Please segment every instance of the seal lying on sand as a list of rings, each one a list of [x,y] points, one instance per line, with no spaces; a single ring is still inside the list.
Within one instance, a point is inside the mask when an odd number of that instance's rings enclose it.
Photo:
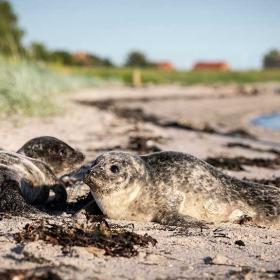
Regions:
[[[76,168],[81,165],[85,158],[82,153],[74,149],[64,142],[54,137],[48,136],[43,136],[41,137],[33,138],[22,146],[17,153],[22,154],[26,156],[40,160],[44,162],[51,168],[53,172],[56,176],[60,176],[72,171]]]
[[[2,208],[4,204],[8,212],[10,208],[17,207],[13,205],[20,201],[19,208],[25,206],[20,197],[22,195],[26,202],[32,204],[41,204],[47,201],[50,191],[53,190],[55,194],[54,203],[65,203],[67,198],[66,190],[60,180],[56,177],[48,166],[44,162],[15,153],[4,151],[0,151],[0,197]],[[3,201],[3,194],[7,194],[4,196],[10,200],[8,201]],[[12,194],[8,195],[9,190],[12,190]],[[18,188],[18,191],[14,190]],[[0,209],[3,211],[6,209]]]
[[[138,156],[123,152],[109,152],[101,155],[92,163],[81,168],[76,177],[82,176],[85,183],[89,186],[94,197],[101,210],[110,218],[144,221],[155,221],[163,224],[178,225],[193,225],[199,220],[210,222],[239,222],[248,217],[255,222],[267,223],[279,219],[280,211],[280,189],[272,186],[263,185],[239,180],[224,174],[207,163],[187,154],[176,152],[160,152],[142,156]]]

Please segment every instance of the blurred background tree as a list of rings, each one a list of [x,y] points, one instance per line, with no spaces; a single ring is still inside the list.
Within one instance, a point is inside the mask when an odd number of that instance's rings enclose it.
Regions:
[[[108,58],[104,58],[104,59],[96,55],[91,54],[90,56],[91,58],[91,62],[92,66],[102,67],[102,66],[106,67],[113,66],[113,64]]]
[[[50,61],[56,63],[66,65],[73,65],[74,63],[73,57],[72,54],[64,50],[57,50],[50,53]]]
[[[270,51],[264,56],[263,63],[264,68],[280,68],[280,51],[279,51],[275,49]]]
[[[106,58],[102,58],[98,56],[91,53],[85,52],[77,52],[72,55],[73,63],[74,65],[81,66],[85,66],[92,67],[90,66],[97,67],[114,67],[114,65],[110,59]]]
[[[115,67],[114,63],[108,58],[104,58],[103,61],[103,66],[106,67]]]
[[[128,54],[125,64],[125,66],[130,67],[138,67],[142,68],[149,67],[153,65],[147,58],[144,53],[143,53],[139,51],[132,51],[132,52]]]
[[[22,29],[18,26],[18,22],[17,17],[12,8],[12,7],[8,1],[6,1],[0,0],[0,53],[4,54],[5,55],[14,55],[18,56],[22,54],[24,51],[24,49],[21,42],[22,37],[24,33]]]
[[[43,43],[37,42],[32,42],[27,52],[29,57],[32,59],[42,61],[48,61],[50,58],[50,54],[46,47],[45,47]]]

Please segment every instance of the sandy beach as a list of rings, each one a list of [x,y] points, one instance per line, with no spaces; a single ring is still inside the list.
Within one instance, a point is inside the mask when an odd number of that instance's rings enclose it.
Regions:
[[[280,131],[274,131],[255,126],[251,122],[256,116],[280,111],[280,84],[268,83],[242,87],[237,85],[219,86],[149,86],[144,88],[114,87],[99,87],[57,97],[57,101],[63,110],[59,115],[43,118],[15,118],[1,121],[0,132],[0,147],[7,150],[16,151],[28,140],[36,136],[51,135],[61,139],[85,153],[87,160],[92,160],[103,151],[120,149],[142,154],[163,150],[174,150],[188,153],[208,161],[228,174],[241,178],[274,184],[280,187]],[[169,228],[153,223],[143,223],[108,220],[109,223],[122,225],[129,230],[134,223],[134,232],[141,234],[148,234],[157,240],[157,245],[139,249],[139,255],[130,258],[105,256],[101,254],[94,254],[82,247],[73,247],[74,254],[65,256],[61,253],[61,247],[38,241],[18,245],[11,235],[18,232],[28,223],[35,222],[25,217],[9,217],[3,216],[0,220],[0,272],[9,269],[32,269],[43,267],[52,271],[63,279],[255,279],[280,278],[280,228],[230,224],[213,225],[208,229],[184,229]],[[85,187],[69,191],[69,197],[73,199],[89,190]],[[69,215],[63,214],[56,219],[63,222],[64,218],[70,219]]]

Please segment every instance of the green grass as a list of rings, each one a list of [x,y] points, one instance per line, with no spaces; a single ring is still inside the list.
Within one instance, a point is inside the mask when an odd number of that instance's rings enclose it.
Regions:
[[[182,85],[205,84],[212,84],[223,83],[221,84],[236,83],[240,84],[247,83],[251,83],[273,81],[280,81],[280,70],[243,71],[232,71],[228,72],[212,71],[173,71],[169,72],[155,69],[143,69],[141,71],[143,84],[168,84],[177,83]],[[73,73],[84,75],[90,77],[92,76],[104,79],[117,79],[129,85],[132,83],[132,73],[133,69],[125,68],[92,68],[72,67],[74,68],[67,68]]]
[[[21,60],[9,60],[0,57],[0,116],[5,116],[15,114],[32,116],[35,115],[42,116],[51,114],[57,112],[58,107],[53,100],[53,95],[60,93],[75,90],[84,87],[95,86],[100,84],[100,79],[96,79],[93,77],[88,77],[75,74],[67,74],[59,73],[45,66],[30,62]]]
[[[56,65],[45,65],[17,59],[6,59],[0,56],[0,116],[4,116],[15,114],[33,116],[34,115],[42,116],[51,114],[57,112],[58,106],[53,100],[54,95],[64,92],[72,91],[86,87],[97,86],[105,82],[119,82],[131,85],[133,69],[127,68],[99,68],[67,67]],[[183,85],[203,84],[250,83],[273,81],[280,81],[280,70],[273,70],[238,72],[217,72],[173,71],[169,72],[152,69],[142,69],[141,74],[143,84],[170,84],[175,83]]]

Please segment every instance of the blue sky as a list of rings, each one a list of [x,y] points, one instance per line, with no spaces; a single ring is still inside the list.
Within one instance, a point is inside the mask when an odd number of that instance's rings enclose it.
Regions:
[[[280,48],[280,0],[140,0],[11,0],[14,8],[20,19],[20,24],[26,30],[25,43],[40,41],[53,49],[67,49],[71,51],[89,51],[99,55],[110,57],[115,63],[122,63],[125,59],[127,53],[132,50],[141,50],[152,60],[171,60],[178,68],[190,68],[196,60],[227,60],[234,69],[248,69],[261,67],[262,55],[272,48]]]

